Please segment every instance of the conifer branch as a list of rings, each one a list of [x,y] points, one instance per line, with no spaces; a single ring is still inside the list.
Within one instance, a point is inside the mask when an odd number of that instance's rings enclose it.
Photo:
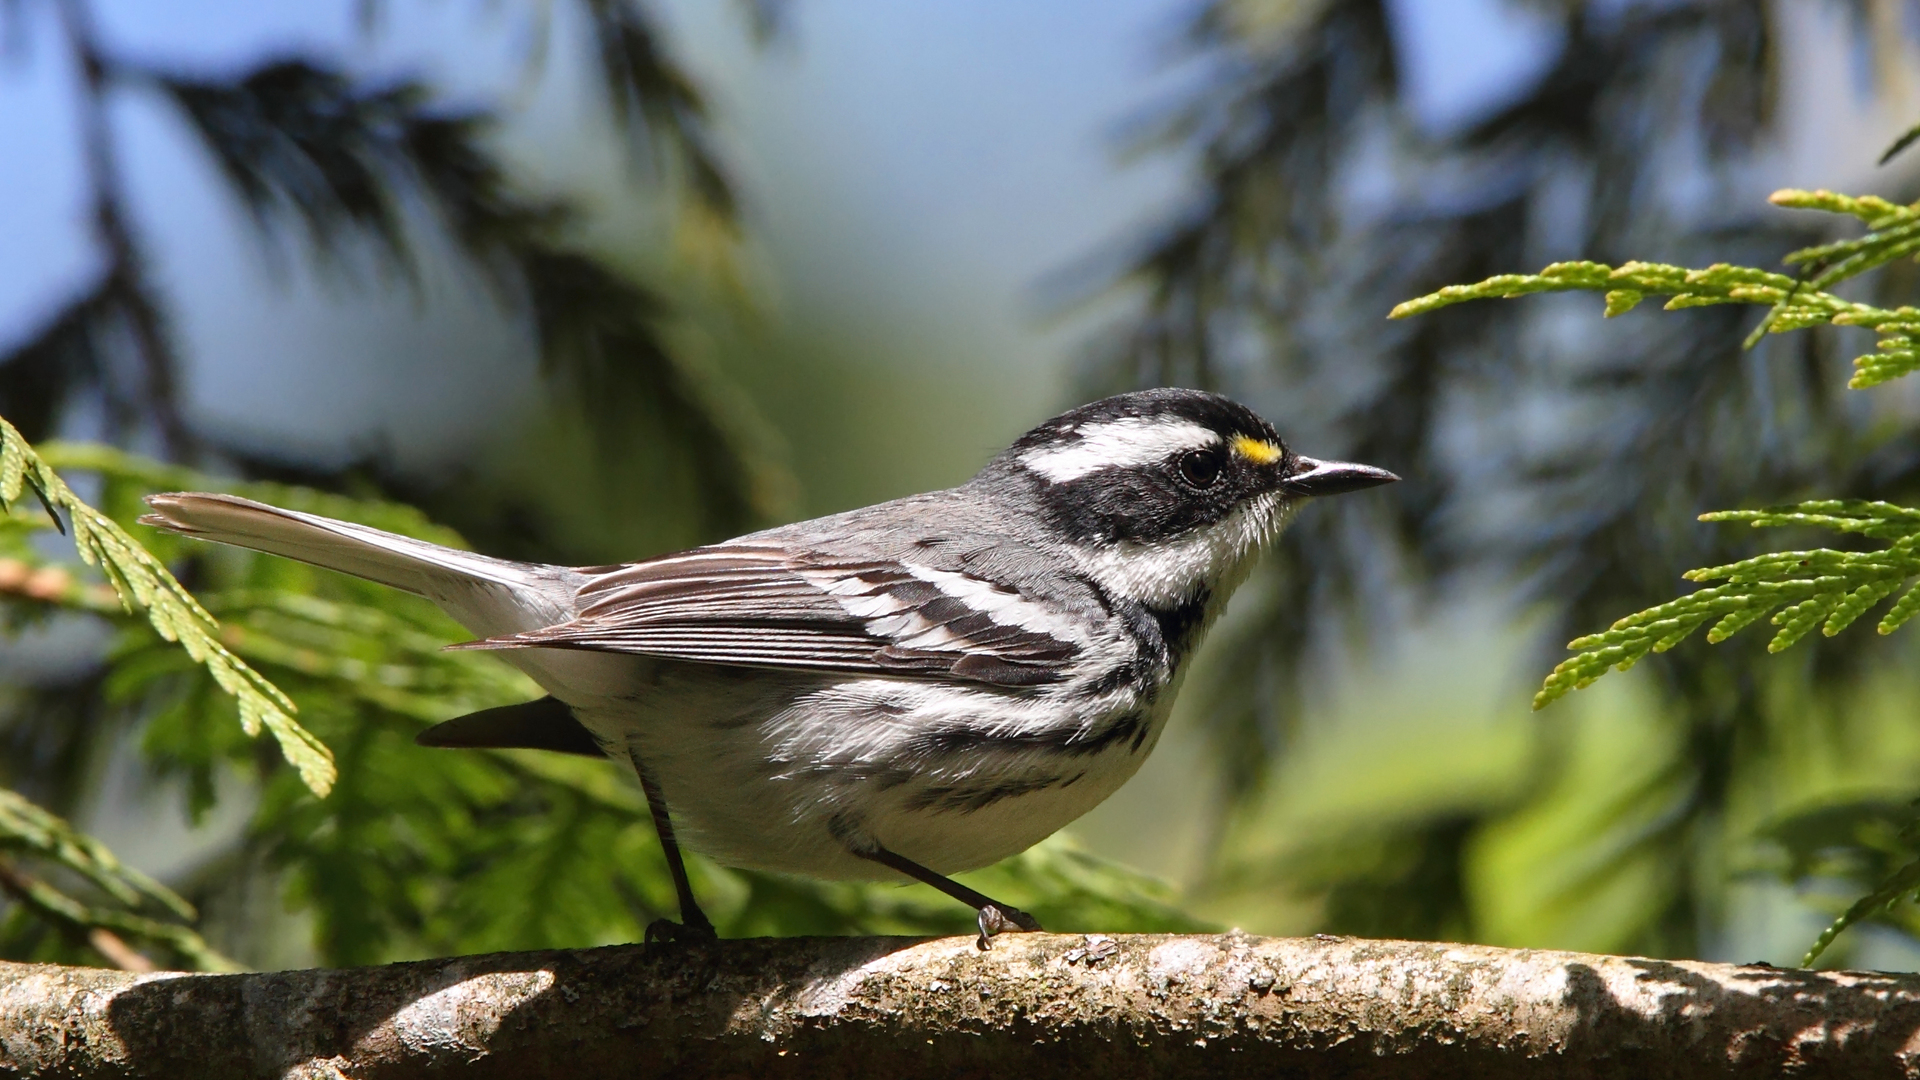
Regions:
[[[219,642],[217,622],[156,558],[114,521],[81,500],[8,422],[0,418],[0,510],[8,510],[30,487],[53,514],[66,510],[74,543],[82,560],[99,568],[126,612],[144,611],[156,634],[181,646],[237,704],[243,729],[252,736],[264,729],[274,735],[286,760],[295,767],[308,789],[323,797],[336,780],[332,757],[326,746],[293,719],[294,702]]]
[[[209,946],[199,934],[178,922],[139,914],[140,908],[157,906],[179,921],[198,918],[192,905],[160,883],[121,862],[104,844],[14,792],[0,788],[0,891],[44,920],[92,943],[97,931],[105,930],[167,945],[200,970],[238,970],[238,965]],[[79,875],[106,895],[112,905],[89,904],[65,891],[16,867],[8,856],[29,856]]]
[[[1701,521],[1749,523],[1755,527],[1809,525],[1891,541],[1884,550],[1869,552],[1821,550],[1778,552],[1685,574],[1691,582],[1725,581],[1623,618],[1604,631],[1569,642],[1576,655],[1557,665],[1533,700],[1536,710],[1612,670],[1626,670],[1650,652],[1664,652],[1709,624],[1708,640],[1717,644],[1769,614],[1777,630],[1767,649],[1780,653],[1817,627],[1831,637],[1892,594],[1920,569],[1920,511],[1881,502],[1830,500],[1769,509],[1705,514]],[[1721,263],[1701,269],[1634,261],[1615,267],[1595,262],[1556,262],[1536,274],[1498,275],[1470,285],[1450,286],[1396,306],[1388,316],[1398,320],[1467,301],[1561,291],[1603,292],[1608,318],[1630,312],[1648,296],[1667,296],[1666,310],[1730,303],[1763,304],[1770,310],[1748,339],[1825,324],[1868,327],[1879,333],[1879,350],[1855,358],[1854,389],[1877,385],[1920,369],[1920,307],[1887,309],[1845,299],[1829,291],[1836,284],[1898,259],[1920,255],[1920,209],[1874,197],[1785,189],[1770,196],[1777,206],[1853,216],[1869,228],[1864,237],[1794,250],[1784,262],[1801,267],[1804,277]],[[1879,633],[1890,633],[1920,611],[1920,589],[1909,588],[1879,622]]]
[[[1920,369],[1920,308],[1908,306],[1891,309],[1846,300],[1828,291],[1833,285],[1895,260],[1920,254],[1920,210],[1874,197],[1851,197],[1830,192],[1784,189],[1770,196],[1774,205],[1855,216],[1871,230],[1857,239],[1801,249],[1785,257],[1787,264],[1803,266],[1804,278],[1755,268],[1719,263],[1700,269],[1634,261],[1615,267],[1595,262],[1565,262],[1550,265],[1537,274],[1498,275],[1470,285],[1449,286],[1395,306],[1388,318],[1401,319],[1472,300],[1516,297],[1540,292],[1587,291],[1603,293],[1608,318],[1628,313],[1649,296],[1669,296],[1665,310],[1734,303],[1767,305],[1769,312],[1746,342],[1751,347],[1761,336],[1826,324],[1867,327],[1879,334],[1878,350],[1856,357],[1850,388],[1868,388]]]
[[[1705,522],[1745,522],[1755,527],[1814,526],[1891,541],[1885,549],[1864,552],[1821,549],[1768,553],[1728,564],[1692,570],[1683,576],[1691,582],[1724,582],[1622,618],[1605,631],[1576,639],[1567,646],[1577,654],[1557,665],[1533,700],[1536,710],[1575,689],[1585,688],[1610,669],[1625,671],[1650,652],[1665,652],[1705,626],[1709,643],[1719,643],[1771,613],[1771,624],[1777,628],[1767,651],[1781,653],[1818,626],[1824,636],[1833,637],[1920,573],[1920,511],[1883,502],[1825,500],[1760,510],[1718,512],[1700,515]],[[1889,634],[1920,612],[1920,586],[1908,587],[1877,624],[1879,634]]]
[[[1649,653],[1665,652],[1705,627],[1709,643],[1720,643],[1766,616],[1776,629],[1767,649],[1773,654],[1789,648],[1815,629],[1831,638],[1898,592],[1875,628],[1888,635],[1920,613],[1920,510],[1880,501],[1821,500],[1764,509],[1706,513],[1699,520],[1765,527],[1815,527],[1886,542],[1878,551],[1822,549],[1774,552],[1686,573],[1687,581],[1715,584],[1620,619],[1605,631],[1577,638],[1566,646],[1575,653],[1553,669],[1532,701],[1536,710],[1614,670],[1627,670]],[[1853,389],[1875,386],[1920,370],[1920,307],[1886,308],[1845,300],[1832,287],[1901,258],[1920,258],[1920,205],[1899,205],[1880,198],[1788,189],[1776,192],[1769,199],[1777,206],[1851,216],[1868,229],[1857,238],[1801,248],[1783,257],[1800,277],[1724,263],[1698,269],[1632,261],[1616,267],[1594,262],[1557,263],[1536,274],[1498,275],[1474,284],[1448,287],[1396,306],[1388,317],[1400,319],[1470,300],[1574,290],[1602,292],[1608,318],[1627,313],[1649,296],[1667,296],[1666,310],[1730,303],[1764,304],[1769,310],[1745,341],[1749,349],[1766,335],[1828,324],[1875,329],[1879,347],[1854,359]],[[1920,858],[1901,864],[1832,921],[1811,946],[1802,963],[1809,966],[1851,925],[1883,914],[1920,889]],[[1888,150],[1889,158],[1920,136],[1918,127]]]
[[[300,59],[268,63],[233,79],[194,79],[153,73],[150,77],[182,108],[265,238],[297,227],[322,265],[330,265],[348,240],[365,241],[385,265],[412,276],[421,258],[417,226],[435,227],[488,283],[502,311],[528,322],[546,374],[594,419],[590,429],[610,461],[617,456],[637,412],[644,410],[679,445],[697,448],[698,490],[717,532],[778,516],[792,495],[773,430],[722,373],[670,339],[671,309],[665,297],[578,243],[582,214],[566,200],[522,194],[488,140],[498,119],[488,112],[444,107],[417,81],[366,87],[345,72]],[[730,236],[737,232],[733,194],[705,135],[703,108],[691,82],[668,62],[646,20],[625,0],[594,0],[595,33],[609,100],[636,145],[655,144],[685,172],[694,231]],[[415,202],[431,211],[411,224],[405,208]]]

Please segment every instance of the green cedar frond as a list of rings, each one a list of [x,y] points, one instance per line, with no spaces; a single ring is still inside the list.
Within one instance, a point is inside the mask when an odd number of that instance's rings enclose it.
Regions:
[[[1772,552],[1728,564],[1692,570],[1683,576],[1693,582],[1723,582],[1620,619],[1606,631],[1578,638],[1567,645],[1577,653],[1555,668],[1533,700],[1535,710],[1571,691],[1589,685],[1610,669],[1626,670],[1649,652],[1665,652],[1704,626],[1710,643],[1720,643],[1769,613],[1777,629],[1768,652],[1782,652],[1817,627],[1831,638],[1920,573],[1920,510],[1877,501],[1821,500],[1765,509],[1715,512],[1700,516],[1703,522],[1747,523],[1755,527],[1814,526],[1891,541],[1886,549],[1864,552],[1826,549]],[[1880,634],[1891,633],[1920,607],[1910,590],[1879,623]]]
[[[1920,889],[1920,858],[1901,867],[1883,881],[1871,892],[1859,899],[1825,928],[1815,940],[1801,961],[1801,967],[1811,966],[1844,929],[1891,908],[1907,895]]]
[[[1920,250],[1920,213],[1911,207],[1895,205],[1877,197],[1851,197],[1824,191],[1807,192],[1789,189],[1774,193],[1770,200],[1779,206],[1853,215],[1866,224],[1871,231],[1864,237],[1796,250],[1783,258],[1784,263],[1801,265],[1814,272],[1806,285],[1820,289]]]
[[[1920,255],[1920,210],[1874,197],[1851,197],[1830,192],[1787,189],[1773,193],[1770,200],[1778,206],[1850,215],[1864,222],[1870,231],[1857,239],[1802,249],[1787,256],[1786,262],[1803,266],[1809,275],[1803,279],[1755,268],[1720,263],[1701,269],[1635,261],[1613,267],[1592,261],[1551,264],[1539,273],[1499,275],[1474,284],[1450,286],[1396,306],[1388,317],[1404,318],[1471,300],[1514,297],[1553,290],[1603,292],[1607,317],[1629,312],[1649,295],[1667,296],[1666,310],[1730,303],[1763,304],[1771,309],[1747,342],[1753,345],[1761,336],[1825,324],[1867,327],[1879,333],[1878,350],[1857,357],[1851,387],[1865,389],[1920,369],[1920,309],[1908,306],[1892,309],[1848,301],[1828,291],[1833,285],[1895,260]]]
[[[82,934],[99,927],[168,945],[201,970],[236,970],[238,965],[209,946],[195,931],[177,923],[137,914],[141,907],[155,904],[181,920],[197,918],[192,906],[167,887],[119,861],[107,847],[60,818],[11,791],[0,789],[0,855],[23,855],[65,868],[99,888],[116,906],[91,905],[38,878],[17,871],[8,864],[0,864],[0,889],[44,920]]]
[[[191,920],[197,916],[192,906],[171,890],[142,873],[121,863],[105,845],[16,793],[0,787],[0,851],[27,855],[57,863],[83,876],[122,905],[132,908],[151,900],[181,918]]]
[[[32,487],[47,505],[67,511],[76,548],[84,562],[98,566],[126,611],[143,610],[154,631],[167,640],[179,644],[238,705],[243,729],[252,736],[264,728],[274,735],[286,760],[294,766],[309,789],[324,797],[336,778],[331,754],[325,746],[292,718],[295,706],[283,692],[219,643],[217,622],[154,556],[128,534],[119,524],[78,498],[10,423],[0,418],[0,510],[8,510],[27,488]]]
[[[1895,140],[1887,149],[1878,160],[1877,165],[1885,165],[1920,138],[1920,124],[1910,128]]]
[[[1820,189],[1810,191],[1799,189],[1782,189],[1769,196],[1769,201],[1775,205],[1793,209],[1803,209],[1850,215],[1859,219],[1871,229],[1880,229],[1904,220],[1911,220],[1916,212],[1914,207],[1893,203],[1876,196],[1851,196]]]
[[[1685,574],[1689,581],[1715,584],[1616,621],[1608,630],[1576,639],[1567,646],[1575,653],[1551,672],[1532,702],[1537,709],[1613,670],[1625,670],[1650,652],[1665,652],[1705,626],[1709,643],[1720,643],[1766,616],[1776,629],[1767,650],[1780,653],[1816,629],[1831,638],[1905,587],[1877,624],[1878,633],[1889,634],[1920,612],[1920,584],[1909,584],[1920,572],[1920,510],[1883,502],[1823,500],[1765,509],[1704,514],[1702,521],[1823,528],[1885,542],[1879,551],[1804,550],[1770,553]],[[1724,303],[1765,304],[1769,310],[1745,343],[1750,347],[1765,335],[1826,324],[1872,328],[1879,336],[1877,350],[1855,358],[1854,389],[1877,385],[1920,369],[1920,309],[1910,306],[1889,309],[1848,301],[1829,291],[1839,283],[1900,259],[1920,256],[1920,206],[1903,206],[1873,196],[1855,197],[1824,191],[1782,190],[1770,198],[1778,206],[1852,216],[1867,227],[1864,236],[1795,250],[1783,261],[1800,269],[1800,277],[1720,263],[1700,270],[1631,261],[1616,268],[1591,262],[1554,264],[1535,275],[1502,275],[1471,285],[1449,287],[1397,306],[1390,317],[1401,318],[1472,299],[1518,296],[1536,292],[1581,290],[1603,292],[1607,317],[1629,312],[1648,295],[1668,296],[1668,310]],[[1883,912],[1920,887],[1920,859],[1902,864],[1828,926],[1802,960],[1809,965],[1850,925]],[[1918,126],[1887,151],[1889,158],[1920,137]]]

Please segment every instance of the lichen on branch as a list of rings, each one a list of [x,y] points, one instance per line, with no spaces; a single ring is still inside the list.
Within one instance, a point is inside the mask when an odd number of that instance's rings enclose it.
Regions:
[[[694,945],[494,954],[375,967],[207,977],[0,964],[0,1072],[68,1076],[498,1076],[519,1079],[612,1075],[782,1078],[830,1075],[1053,1076],[1529,1077],[1904,1076],[1920,1026],[1920,976],[1816,971],[1437,943],[1314,937],[1014,934],[983,954],[966,938],[829,937],[733,940]]]

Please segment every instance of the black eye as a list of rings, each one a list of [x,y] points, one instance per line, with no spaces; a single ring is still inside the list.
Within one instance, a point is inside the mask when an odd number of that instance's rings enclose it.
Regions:
[[[1205,488],[1211,487],[1217,480],[1221,471],[1221,459],[1215,451],[1197,450],[1184,454],[1180,459],[1178,465],[1180,473],[1185,480],[1196,487]]]

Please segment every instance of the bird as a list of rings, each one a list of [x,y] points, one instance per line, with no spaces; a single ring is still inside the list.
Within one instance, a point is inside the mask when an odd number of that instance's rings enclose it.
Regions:
[[[417,736],[423,746],[543,749],[604,756],[633,769],[643,790],[677,894],[680,922],[660,918],[646,929],[648,943],[716,938],[685,871],[681,842],[724,865],[837,880],[920,880],[976,910],[981,950],[1000,932],[1040,930],[1035,917],[950,879],[1023,851],[1103,802],[1140,768],[1160,737],[1195,651],[1235,589],[1305,501],[1397,481],[1386,469],[1299,455],[1256,411],[1214,392],[1162,387],[1103,398],[1038,424],[959,486],[773,528],[681,552],[621,564],[577,567],[510,561],[219,493],[152,494],[142,523],[180,534],[283,556],[425,596],[476,637],[447,647],[489,651],[529,675],[549,696],[450,719]]]

